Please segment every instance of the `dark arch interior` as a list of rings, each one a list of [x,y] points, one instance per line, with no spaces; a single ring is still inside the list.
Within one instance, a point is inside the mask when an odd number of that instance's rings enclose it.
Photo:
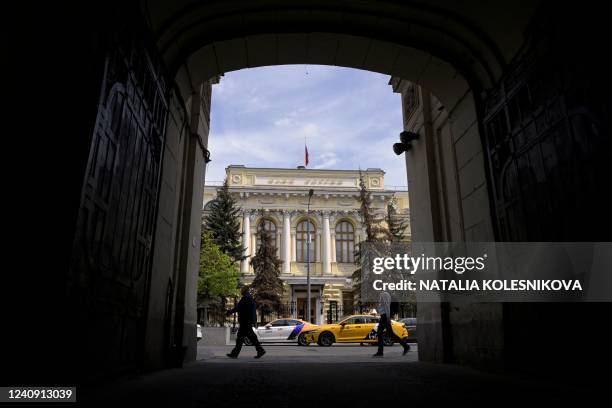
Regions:
[[[475,152],[455,178],[483,178],[460,200],[465,220],[463,234],[467,242],[487,235],[477,228],[481,216],[487,218],[491,238],[500,241],[609,241],[611,224],[609,215],[610,111],[609,63],[601,57],[601,42],[609,30],[600,6],[564,5],[549,1],[502,2],[498,3],[436,1],[432,3],[377,1],[352,2],[304,0],[291,3],[268,0],[253,2],[231,1],[92,2],[39,10],[33,44],[20,61],[31,78],[40,78],[41,61],[45,61],[44,90],[51,100],[41,102],[40,120],[25,119],[18,123],[32,136],[16,137],[21,144],[14,152],[24,152],[16,200],[29,212],[15,236],[21,247],[11,255],[24,263],[32,258],[32,231],[44,230],[53,242],[40,248],[38,264],[21,268],[9,286],[23,291],[14,308],[26,311],[10,321],[16,332],[9,350],[24,350],[14,368],[21,378],[64,379],[69,383],[115,378],[125,373],[181,366],[193,350],[187,339],[193,329],[189,273],[195,260],[191,249],[200,211],[196,203],[206,162],[210,79],[224,72],[258,66],[297,63],[338,65],[383,72],[423,87],[447,116],[451,133],[470,135],[468,150]],[[432,348],[421,359],[503,370],[535,371],[553,376],[569,371],[584,373],[588,363],[607,360],[609,353],[600,330],[610,308],[608,304],[472,305],[465,307],[444,303],[431,308],[421,317],[430,323]],[[436,241],[445,231],[438,214],[444,209],[445,199],[433,200],[436,182],[433,151],[425,150],[421,158],[407,161],[407,167],[420,165],[415,189],[431,192],[415,196],[415,211],[422,211],[420,235]],[[41,368],[34,352],[38,332],[53,333],[47,347],[55,352]],[[565,345],[558,338],[574,338],[582,356],[567,362]],[[137,150],[120,148],[121,125],[129,129]],[[174,195],[174,217],[161,218],[169,191]],[[475,326],[501,335],[483,339],[473,335]],[[27,269],[38,269],[41,275],[34,286]],[[40,95],[40,81],[34,86],[21,95]],[[122,88],[129,98],[108,98]],[[42,227],[40,197],[47,199]],[[23,365],[39,368],[35,374],[22,372]],[[475,340],[492,343],[485,349],[474,346]],[[577,331],[567,322],[580,322]]]

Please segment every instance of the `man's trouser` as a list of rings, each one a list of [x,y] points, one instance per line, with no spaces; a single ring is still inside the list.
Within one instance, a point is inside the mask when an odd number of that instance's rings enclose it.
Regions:
[[[239,328],[237,333],[236,344],[234,348],[231,353],[237,356],[240,352],[245,338],[248,338],[255,347],[258,353],[264,350],[260,343],[255,333],[250,325],[241,325]]]
[[[393,339],[404,347],[408,344],[393,332],[391,320],[384,313],[380,319],[377,332],[378,346],[378,353],[381,354],[383,353],[384,341],[384,335],[386,331],[387,336]]]

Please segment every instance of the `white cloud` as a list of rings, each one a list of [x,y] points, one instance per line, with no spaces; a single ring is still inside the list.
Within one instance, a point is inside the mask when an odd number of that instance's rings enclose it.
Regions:
[[[292,65],[243,70],[227,73],[213,89],[210,142],[212,161],[207,168],[207,180],[222,179],[227,165],[234,164],[263,167],[293,167],[304,164],[304,137],[307,142],[312,168],[337,168],[350,169],[378,167],[386,171],[386,184],[404,185],[406,180],[404,159],[394,155],[391,148],[402,128],[400,95],[393,93],[388,84],[388,76],[370,72],[337,67]]]
[[[279,127],[286,127],[292,124],[293,123],[293,119],[288,117],[284,117],[275,121],[274,122],[274,126]]]
[[[336,153],[332,152],[326,152],[319,155],[313,168],[318,169],[327,169],[332,168],[340,162],[339,158],[337,157]]]
[[[304,125],[301,130],[301,134],[306,137],[310,137],[315,136],[319,134],[319,127],[317,124],[311,123],[307,123],[309,124]]]

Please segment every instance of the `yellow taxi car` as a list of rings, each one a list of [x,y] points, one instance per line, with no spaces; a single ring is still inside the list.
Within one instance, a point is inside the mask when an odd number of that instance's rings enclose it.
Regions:
[[[319,346],[328,347],[335,343],[377,343],[376,333],[379,320],[379,316],[367,315],[352,315],[345,318],[338,323],[322,325],[315,329],[303,332],[307,342],[312,343],[316,342]],[[396,321],[392,321],[392,328],[396,335],[402,339],[408,338],[408,332],[404,324]],[[392,345],[394,340],[390,338],[384,338],[385,345]]]

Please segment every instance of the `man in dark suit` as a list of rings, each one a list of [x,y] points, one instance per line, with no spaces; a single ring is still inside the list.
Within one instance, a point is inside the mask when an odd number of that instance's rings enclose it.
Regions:
[[[377,335],[378,341],[378,351],[372,357],[383,357],[384,353],[384,338],[385,334],[401,344],[403,348],[403,356],[410,350],[410,347],[406,341],[398,337],[393,330],[391,316],[391,296],[388,292],[384,291],[379,294],[378,311],[381,316],[378,325]]]
[[[261,358],[265,353],[265,351],[261,345],[252,327],[256,324],[256,304],[249,290],[250,286],[246,285],[242,287],[241,292],[242,297],[236,306],[227,312],[228,315],[238,312],[238,317],[239,327],[236,340],[236,344],[233,350],[226,355],[231,358],[237,358],[241,350],[245,337],[248,338],[255,347],[257,351],[255,358]]]

